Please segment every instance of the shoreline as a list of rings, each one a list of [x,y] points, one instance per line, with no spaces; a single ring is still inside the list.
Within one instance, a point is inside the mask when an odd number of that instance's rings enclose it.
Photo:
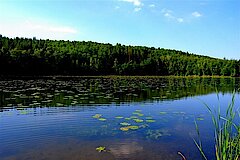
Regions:
[[[211,76],[206,75],[202,76],[195,75],[183,76],[177,76],[173,75],[163,76],[147,75],[143,76],[129,75],[99,75],[93,76],[87,75],[83,76],[67,75],[52,75],[46,76],[38,75],[40,76],[32,75],[0,75],[0,80],[3,79],[23,79],[27,78],[40,79],[49,79],[74,78],[240,78],[240,77],[226,76],[215,76],[217,75]]]

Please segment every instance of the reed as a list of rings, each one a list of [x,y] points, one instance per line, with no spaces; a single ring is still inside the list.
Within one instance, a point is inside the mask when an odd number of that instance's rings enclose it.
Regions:
[[[214,127],[215,149],[215,158],[218,160],[239,160],[240,158],[240,128],[239,124],[237,125],[233,122],[235,118],[240,118],[239,114],[240,115],[238,110],[234,110],[234,106],[235,96],[236,94],[234,90],[233,95],[231,101],[228,105],[225,115],[221,115],[221,110],[219,98],[219,95],[217,94],[219,104],[217,108],[218,109],[213,110],[209,105],[204,102],[202,102],[209,112],[211,116]],[[197,124],[195,120],[195,124],[198,137],[198,141],[194,139],[194,142],[201,154],[203,159],[207,160],[207,158],[203,150],[202,144],[201,141],[199,129]]]

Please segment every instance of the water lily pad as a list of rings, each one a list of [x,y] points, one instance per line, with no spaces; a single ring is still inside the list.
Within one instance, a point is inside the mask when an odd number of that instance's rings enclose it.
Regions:
[[[128,131],[129,130],[129,126],[127,127],[121,127],[120,130],[123,131]]]
[[[147,119],[146,122],[150,123],[157,122],[155,120],[151,119]]]
[[[136,123],[140,123],[144,121],[141,119],[133,119]]]
[[[139,129],[139,126],[127,126],[130,128],[128,129],[135,130]]]
[[[125,117],[119,116],[114,117],[117,119],[121,119]]]
[[[128,131],[129,129],[134,130],[140,129],[139,128],[139,126],[128,126],[124,127],[121,127],[120,130],[124,131]]]
[[[102,121],[106,121],[106,119],[104,118],[100,118],[97,120]]]
[[[95,115],[91,117],[96,118],[97,118],[97,119],[101,117],[103,115],[99,114],[95,114]]]
[[[125,118],[125,120],[131,120],[131,118]]]
[[[137,119],[139,117],[135,116],[131,116],[130,119]]]
[[[138,116],[144,116],[144,114],[139,113]]]
[[[134,112],[131,114],[137,115],[140,113],[138,112]]]
[[[166,114],[168,113],[166,112],[160,112],[161,115]]]
[[[96,151],[101,152],[106,152],[106,147],[102,146],[100,146],[96,148]]]

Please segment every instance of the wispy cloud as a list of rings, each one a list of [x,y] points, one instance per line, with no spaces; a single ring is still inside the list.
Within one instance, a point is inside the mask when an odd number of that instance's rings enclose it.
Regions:
[[[197,18],[202,16],[203,15],[198,12],[196,11],[192,13],[192,16]]]
[[[177,18],[177,21],[180,23],[184,22],[184,19],[182,18]]]
[[[140,7],[136,7],[135,9],[134,7],[134,12],[137,12],[141,10],[141,8]]]
[[[134,6],[142,6],[144,4],[140,1],[142,0],[120,0],[120,1],[132,3]]]
[[[154,8],[155,6],[155,4],[150,4],[149,6],[150,8]]]
[[[4,23],[0,26],[1,34],[11,37],[34,37],[48,39],[69,39],[69,37],[74,36],[76,36],[78,33],[79,32],[75,29],[69,26],[49,24],[50,23],[42,22],[38,21],[38,22],[30,20],[22,21],[12,21],[10,20],[5,23]]]
[[[143,4],[144,5],[141,1],[142,0],[118,0],[121,1],[131,3],[133,4],[135,8],[134,7],[134,12],[139,12],[142,8]]]
[[[170,20],[173,20],[180,23],[184,22],[184,19],[179,17],[174,16],[174,12],[171,10],[165,8],[161,10],[161,12],[163,15],[165,17]]]
[[[66,26],[56,26],[45,24],[39,23],[35,23],[30,21],[26,21],[25,23],[27,28],[30,30],[37,31],[48,32],[59,33],[74,34],[78,32],[74,29],[70,27]]]
[[[119,9],[120,7],[119,6],[115,6],[115,9]]]
[[[164,16],[165,17],[170,18],[174,18],[173,14],[172,16],[173,11],[165,8],[161,10],[161,12]]]

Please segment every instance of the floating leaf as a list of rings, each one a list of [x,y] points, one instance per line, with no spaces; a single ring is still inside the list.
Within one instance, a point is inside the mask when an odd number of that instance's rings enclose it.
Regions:
[[[144,121],[141,119],[133,119],[136,123],[140,123]]]
[[[125,117],[119,116],[114,117],[117,119],[121,119]]]
[[[139,126],[127,126],[130,128],[128,129],[135,130],[139,129]]]
[[[135,116],[131,116],[130,119],[137,119],[139,117]]]
[[[136,115],[140,114],[138,112],[133,112],[132,114]]]
[[[104,118],[99,118],[98,120],[102,121],[106,121],[106,119]]]
[[[121,127],[120,130],[123,131],[128,131],[129,130],[129,126],[127,127]]]
[[[125,120],[131,120],[131,118],[125,118]]]
[[[146,122],[151,123],[156,122],[156,121],[152,119],[148,119],[147,121],[146,119]]]
[[[162,114],[167,114],[167,112],[160,112],[160,114],[161,114],[164,115]]]
[[[91,117],[96,118],[97,118],[97,119],[101,117],[103,115],[99,114],[95,114],[95,115]]]
[[[143,116],[144,114],[137,112],[133,112],[132,114],[140,116]]]
[[[144,114],[139,113],[138,116],[143,116]]]
[[[100,146],[96,148],[96,151],[101,152],[106,152],[106,147],[102,146]]]
[[[134,130],[140,129],[139,128],[139,126],[129,126],[125,127],[121,127],[120,130],[124,131],[128,131],[129,129]]]

